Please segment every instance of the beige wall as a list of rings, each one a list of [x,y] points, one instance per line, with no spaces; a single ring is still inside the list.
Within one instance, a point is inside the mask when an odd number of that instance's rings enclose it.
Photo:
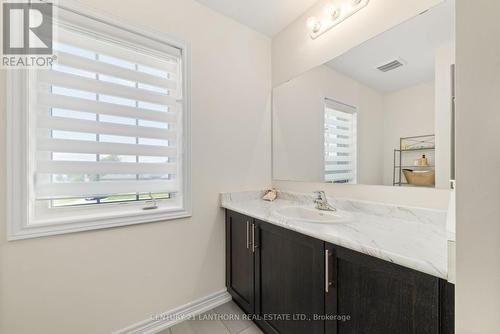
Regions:
[[[273,87],[278,85],[296,76],[333,59],[369,39],[393,27],[442,2],[444,0],[414,0],[410,1],[392,0],[385,0],[371,1],[368,6],[344,22],[315,40],[311,39],[306,25],[307,17],[323,15],[323,8],[327,4],[343,1],[341,0],[320,0],[317,4],[303,14],[295,21],[273,38],[272,55]]]
[[[271,83],[271,48],[269,39],[190,0],[144,0],[139,2],[130,0],[87,0],[88,4],[119,17],[128,22],[141,25],[182,38],[190,43],[192,48],[192,136],[193,218],[19,241],[5,242],[5,167],[0,169],[0,334],[31,334],[35,333],[68,334],[108,333],[150,318],[152,314],[163,312],[225,288],[223,211],[218,206],[218,192],[265,187],[270,183],[270,123],[269,98]],[[5,96],[0,95],[0,160],[5,158]],[[0,71],[0,94],[4,93],[4,71]]]
[[[434,121],[435,114],[434,101],[434,81],[420,84],[384,95],[383,101],[384,111],[384,129],[383,127],[384,145],[383,161],[384,167],[384,180],[383,184],[392,186],[393,178],[393,150],[399,146],[400,138],[404,137],[435,134]],[[413,160],[420,157],[422,153],[406,152],[402,162],[406,165],[413,165]],[[429,163],[434,165],[435,152],[423,152],[428,153]]]
[[[358,114],[357,155],[357,179],[360,184],[382,184],[382,163],[383,127],[382,95],[376,91],[326,66],[319,66],[298,77],[283,84],[273,90],[273,178],[279,180],[289,180],[312,181],[320,182],[324,180],[324,99],[328,98],[357,107]]]
[[[500,166],[500,45],[497,40],[500,35],[500,2],[495,0],[457,0],[457,115],[456,122],[457,148],[456,152],[457,170],[457,243],[456,312],[457,334],[497,334],[500,330],[500,180],[498,173]]]

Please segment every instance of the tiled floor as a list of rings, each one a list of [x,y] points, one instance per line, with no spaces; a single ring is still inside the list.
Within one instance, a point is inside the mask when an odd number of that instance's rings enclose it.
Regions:
[[[216,308],[192,320],[186,321],[159,333],[160,334],[262,334],[262,331],[252,322],[242,318],[244,314],[241,310],[235,303],[231,301]]]

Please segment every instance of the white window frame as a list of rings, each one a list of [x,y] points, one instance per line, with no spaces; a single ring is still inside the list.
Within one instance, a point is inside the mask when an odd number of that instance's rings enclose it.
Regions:
[[[30,224],[30,213],[34,204],[31,196],[33,184],[33,178],[30,172],[33,161],[29,143],[33,138],[30,132],[30,124],[29,103],[30,95],[29,84],[30,70],[7,70],[7,97],[6,101],[7,153],[6,165],[7,179],[7,240],[15,240],[61,234],[121,226],[162,221],[190,217],[192,208],[191,199],[191,139],[190,126],[191,122],[190,111],[190,48],[188,44],[147,28],[127,23],[126,26],[122,24],[123,20],[114,17],[104,16],[74,2],[65,1],[64,5],[54,4],[55,12],[59,11],[60,16],[64,10],[70,15],[85,20],[92,19],[105,24],[112,30],[119,30],[127,37],[127,41],[140,43],[147,39],[181,50],[183,94],[182,155],[182,208],[174,210],[170,209],[142,210],[145,204],[140,202],[105,204],[109,209],[90,214],[84,217],[72,218],[72,210],[83,210],[79,208],[56,208],[68,211],[68,217],[63,219],[59,218],[43,224]]]
[[[353,165],[353,179],[349,182],[332,182],[326,180],[326,163],[325,158],[326,150],[323,151],[323,163],[324,173],[323,177],[325,182],[337,184],[357,184],[358,174],[358,149],[357,140],[358,108],[354,106],[347,104],[331,98],[325,97],[323,100],[323,130],[326,126],[324,117],[326,113],[327,108],[331,109],[348,114],[353,114],[353,127],[352,142],[353,148],[352,153],[353,157],[351,161]]]

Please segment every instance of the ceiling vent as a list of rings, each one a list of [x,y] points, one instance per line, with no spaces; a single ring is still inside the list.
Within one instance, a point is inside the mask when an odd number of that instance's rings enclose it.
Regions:
[[[403,66],[404,66],[405,62],[400,59],[397,59],[392,61],[378,67],[376,68],[382,72],[387,72]]]

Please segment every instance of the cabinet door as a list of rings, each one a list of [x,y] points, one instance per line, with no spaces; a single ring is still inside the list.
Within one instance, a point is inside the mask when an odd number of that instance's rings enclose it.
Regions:
[[[333,253],[331,260],[331,269],[332,285],[330,291],[326,296],[326,312],[328,316],[349,316],[351,320],[326,320],[326,333],[331,334],[439,334],[439,279],[422,273],[340,247],[327,244],[326,248]]]
[[[455,334],[455,328],[454,324],[455,318],[455,306],[454,308],[455,300],[455,285],[444,280],[440,280],[440,297],[441,313],[440,311],[441,334]]]
[[[251,246],[251,238],[250,231],[253,223],[253,219],[238,213],[227,210],[226,215],[226,284],[228,291],[232,296],[236,303],[246,312],[250,314],[254,312],[254,257]]]
[[[257,222],[256,245],[256,314],[260,318],[257,322],[266,333],[295,334],[317,334],[324,333],[324,320],[314,320],[314,315],[324,315],[324,242],[301,234],[266,223]]]

